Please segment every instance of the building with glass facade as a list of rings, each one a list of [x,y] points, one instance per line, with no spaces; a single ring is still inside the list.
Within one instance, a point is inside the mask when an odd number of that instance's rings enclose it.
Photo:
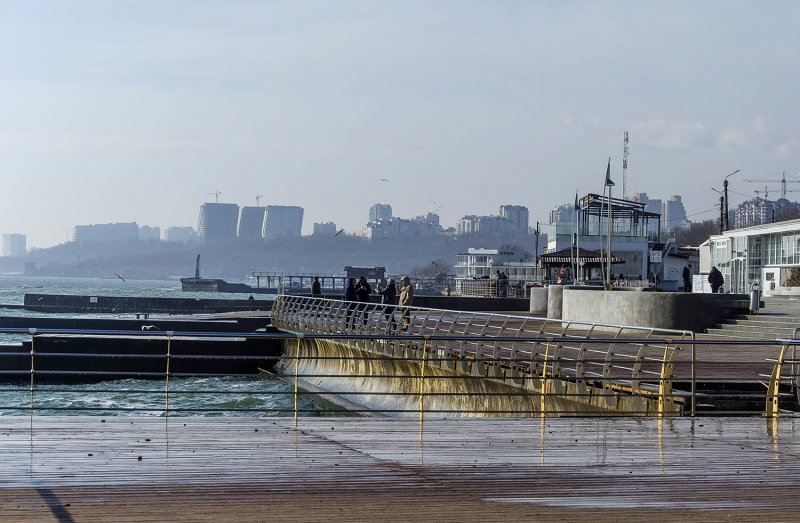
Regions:
[[[722,272],[726,282],[723,288],[727,291],[737,293],[748,293],[754,282],[759,284],[766,296],[787,289],[786,282],[792,268],[800,268],[800,220],[790,220],[785,222],[774,223],[726,231],[722,234],[713,236],[701,247],[701,269],[706,275],[711,266],[715,266]]]

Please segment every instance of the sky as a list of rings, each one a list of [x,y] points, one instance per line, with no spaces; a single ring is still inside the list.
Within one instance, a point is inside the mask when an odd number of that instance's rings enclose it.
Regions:
[[[724,176],[740,168],[729,180],[731,208],[768,185],[776,195],[779,184],[745,182],[749,179],[800,181],[800,30],[800,1],[702,1],[341,1],[155,0],[75,1],[0,0],[0,174],[3,180],[0,233],[26,233],[29,247],[46,247],[68,241],[74,225],[120,222],[162,227],[196,225],[200,204],[211,201],[256,205],[299,205],[305,208],[304,233],[311,233],[314,222],[333,222],[351,232],[365,225],[372,203],[391,203],[395,216],[409,218],[437,209],[446,228],[467,214],[496,214],[503,204],[528,206],[532,222],[546,222],[551,207],[574,200],[575,193],[602,192],[609,156],[616,197],[622,193],[623,133],[631,134],[626,190],[664,199],[679,193],[692,220],[714,219]],[[787,185],[800,193],[800,182]]]

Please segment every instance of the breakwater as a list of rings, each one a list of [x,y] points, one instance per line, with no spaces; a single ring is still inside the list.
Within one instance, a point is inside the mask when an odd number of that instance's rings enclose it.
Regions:
[[[142,313],[187,314],[216,313],[262,310],[269,311],[272,305],[272,300],[242,300],[162,297],[75,295],[39,294],[25,294],[23,305],[26,310],[41,312],[66,313]]]

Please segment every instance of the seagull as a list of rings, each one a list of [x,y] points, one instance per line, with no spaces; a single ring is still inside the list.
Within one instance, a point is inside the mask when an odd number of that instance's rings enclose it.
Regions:
[[[336,236],[338,236],[344,232],[344,229],[343,228],[339,230],[335,235]]]
[[[126,281],[123,277],[116,273],[115,274],[117,277],[118,278],[124,282],[126,282]]]
[[[389,180],[385,178],[380,178],[379,180],[384,182],[388,182]]]

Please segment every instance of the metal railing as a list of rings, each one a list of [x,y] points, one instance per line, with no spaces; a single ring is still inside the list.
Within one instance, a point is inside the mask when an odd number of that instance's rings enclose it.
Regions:
[[[403,312],[376,307],[360,310],[345,302],[284,297],[274,312],[275,325],[294,332],[213,333],[162,331],[124,331],[61,329],[1,329],[2,333],[30,335],[30,351],[2,350],[0,360],[27,358],[30,366],[0,370],[0,411],[17,410],[33,413],[75,411],[102,413],[115,410],[163,414],[246,413],[256,415],[355,414],[438,415],[675,415],[696,414],[696,403],[742,401],[751,407],[700,409],[703,414],[763,414],[773,417],[796,412],[797,359],[788,356],[800,343],[800,339],[729,341],[691,339],[689,332],[620,327],[574,322],[564,322],[523,317],[416,308],[409,311],[405,327]],[[253,377],[257,371],[285,385],[267,394],[293,399],[294,404],[259,407],[184,406],[171,404],[169,398],[208,394],[216,397],[265,394],[263,390],[238,386],[233,390],[176,387],[175,380],[190,377],[222,377],[232,373],[214,370],[175,372],[175,363],[187,360],[253,362],[245,376]],[[727,391],[741,377],[704,375],[689,378],[687,366],[695,361],[678,357],[687,346],[755,344],[776,346],[777,360],[738,362],[742,368],[771,364],[772,371],[762,391]],[[122,391],[163,398],[163,405],[117,409],[96,405],[76,406],[66,398],[86,388],[64,385],[63,380],[80,383],[127,378],[134,376],[164,383],[161,387],[136,385]],[[281,340],[284,350],[271,356],[173,350],[176,342],[199,338],[224,340],[245,338],[260,341]],[[162,349],[145,354],[134,351],[89,350],[93,337],[145,338]],[[45,337],[77,335],[88,342],[85,350],[67,353],[41,347]],[[97,361],[125,360],[156,362],[158,368],[147,372],[97,370]],[[54,358],[72,358],[85,363],[83,370],[47,369],[43,363]],[[2,393],[30,393],[28,404],[4,405]],[[331,344],[352,350],[327,352],[302,350],[305,343]],[[43,394],[62,394],[63,404],[43,406],[36,400]],[[695,391],[697,381],[718,381],[723,385],[717,392]],[[484,383],[499,383],[505,388],[485,387]],[[375,332],[392,326],[397,325],[394,332]],[[570,405],[551,403],[555,399],[569,401]],[[581,404],[595,407],[591,410],[573,407]],[[325,387],[307,387],[330,380]],[[107,389],[86,389],[93,394]],[[675,373],[683,365],[684,377]]]

